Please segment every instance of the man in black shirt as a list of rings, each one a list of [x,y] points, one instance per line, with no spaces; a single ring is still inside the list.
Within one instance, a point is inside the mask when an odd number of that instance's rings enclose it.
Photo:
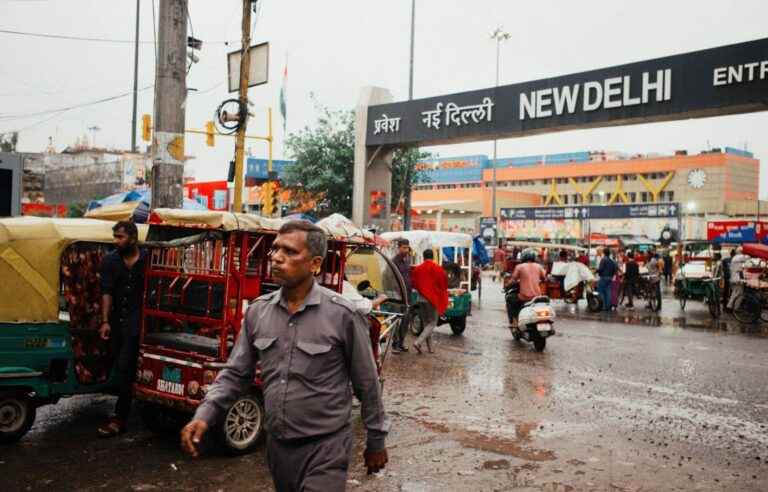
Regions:
[[[398,269],[405,283],[407,300],[409,304],[412,291],[411,270],[411,261],[409,240],[402,238],[397,241],[398,247],[398,253],[391,259]],[[405,345],[405,340],[407,335],[407,331],[410,325],[411,319],[410,313],[406,313],[402,319],[395,334],[392,348],[394,353],[406,352],[409,350]]]
[[[624,283],[624,291],[627,298],[627,308],[634,309],[633,301],[633,297],[637,289],[637,282],[639,278],[639,267],[634,258],[634,254],[631,250],[627,256],[627,262],[625,266]]]
[[[598,283],[598,291],[603,302],[603,311],[610,312],[612,307],[611,284],[617,269],[616,264],[611,258],[611,253],[609,248],[605,248],[603,252],[603,257],[600,262],[597,272],[599,278]]]
[[[111,341],[118,380],[118,398],[115,409],[115,415],[97,429],[102,437],[110,437],[125,432],[132,401],[132,387],[135,376],[139,345],[140,310],[142,303],[144,284],[145,256],[138,246],[138,231],[134,222],[120,221],[113,228],[113,234],[116,250],[105,256],[101,265],[102,321],[99,332],[102,339]]]

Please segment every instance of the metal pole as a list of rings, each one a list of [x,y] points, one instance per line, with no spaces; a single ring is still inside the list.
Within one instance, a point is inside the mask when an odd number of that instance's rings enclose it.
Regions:
[[[496,161],[497,157],[497,139],[494,137],[493,146],[492,181],[492,216],[497,219],[498,224],[497,211],[497,165]],[[496,71],[495,86],[498,87],[499,83],[500,48],[501,40],[497,36],[496,41],[497,41],[496,54]]]
[[[250,63],[249,53],[250,41],[251,5],[251,0],[243,0],[242,10],[242,52],[240,70],[239,98],[241,109],[244,113],[241,117],[240,125],[236,136],[235,159],[234,200],[234,212],[242,212],[243,177],[244,153],[244,145],[248,116],[248,105],[247,98]]]
[[[133,98],[132,117],[131,148],[131,152],[137,152],[136,134],[137,132],[137,95],[138,73],[139,47],[140,21],[140,0],[136,0],[136,15],[135,38],[134,49],[135,53],[134,62]]]
[[[415,27],[415,0],[412,0],[411,11],[411,21],[410,44],[410,53],[409,76],[409,82],[408,99],[412,101],[413,95],[413,86],[414,64],[414,49]]]
[[[186,84],[187,0],[161,0],[159,12],[158,54],[156,72],[155,101],[155,129],[153,139],[152,198],[152,208],[181,208],[183,195],[184,147]]]
[[[411,230],[411,225],[412,182],[412,176],[409,168],[407,167],[403,185],[404,189],[403,218],[403,230]],[[409,68],[409,76],[408,99],[412,101],[413,95],[414,57],[415,27],[415,0],[412,0],[411,11],[410,55]]]

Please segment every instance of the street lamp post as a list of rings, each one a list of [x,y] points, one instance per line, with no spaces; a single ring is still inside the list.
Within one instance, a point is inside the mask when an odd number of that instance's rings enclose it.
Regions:
[[[508,40],[511,36],[510,34],[504,31],[500,25],[491,35],[490,38],[496,41],[496,68],[495,87],[498,87],[499,83],[500,65],[500,47],[502,42]],[[496,167],[497,153],[497,139],[494,137],[493,144],[493,156],[492,179],[492,213],[494,218],[498,220],[497,211],[497,171]]]

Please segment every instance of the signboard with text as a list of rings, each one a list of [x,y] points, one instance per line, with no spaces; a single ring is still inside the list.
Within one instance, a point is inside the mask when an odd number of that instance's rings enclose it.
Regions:
[[[502,220],[563,220],[570,219],[575,220],[598,219],[654,218],[677,218],[680,212],[679,203],[655,203],[651,204],[588,206],[558,207],[537,207],[503,208],[499,212]]]
[[[559,131],[596,127],[633,124],[762,111],[768,109],[768,38],[758,40],[568,75],[443,96],[371,106],[368,111],[366,145],[416,144],[427,145],[506,138]]]

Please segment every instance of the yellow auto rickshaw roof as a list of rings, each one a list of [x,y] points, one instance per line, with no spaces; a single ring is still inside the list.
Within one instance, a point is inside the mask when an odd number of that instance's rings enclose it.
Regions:
[[[0,218],[0,322],[56,322],[59,315],[58,293],[61,255],[67,247],[76,242],[88,242],[111,243],[113,222],[90,219],[44,218],[34,217]],[[139,225],[139,240],[146,238],[147,227]]]

